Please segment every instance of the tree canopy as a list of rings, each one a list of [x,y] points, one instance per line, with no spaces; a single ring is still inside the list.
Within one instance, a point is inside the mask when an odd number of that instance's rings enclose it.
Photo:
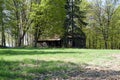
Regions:
[[[80,35],[81,37],[85,39],[86,43],[86,48],[105,48],[116,49],[120,48],[120,43],[119,38],[120,40],[119,34],[120,36],[119,29],[120,23],[119,19],[120,15],[119,16],[120,9],[119,4],[119,0],[96,0],[92,1],[86,0],[8,0],[1,0],[0,3],[0,34],[1,46],[18,47],[27,46],[31,46],[38,47],[37,42],[41,39],[46,39],[55,38],[55,37],[63,39],[63,43],[62,43],[64,46],[70,42],[67,39],[68,36]],[[74,39],[73,38],[72,43],[73,44],[74,43]]]

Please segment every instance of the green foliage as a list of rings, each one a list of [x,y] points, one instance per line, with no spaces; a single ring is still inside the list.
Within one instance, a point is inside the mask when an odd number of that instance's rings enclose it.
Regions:
[[[120,44],[119,39],[120,39],[119,34],[119,27],[120,23],[119,16],[120,18],[119,11],[119,5],[118,0],[104,0],[106,1],[100,0],[93,0],[92,2],[85,0],[73,0],[73,6],[71,6],[70,6],[69,2],[71,1],[67,0],[0,0],[0,39],[2,44],[0,44],[0,45],[4,45],[6,44],[10,46],[17,47],[30,45],[31,46],[33,42],[33,39],[36,35],[36,43],[39,38],[42,39],[58,37],[64,37],[68,34],[72,34],[72,31],[78,34],[83,37],[83,36],[86,37],[87,48],[105,48],[118,49],[120,48]],[[71,7],[73,7],[73,12],[72,14],[72,10]],[[73,30],[72,28],[73,25]]]
[[[46,0],[41,0],[41,3],[39,4],[33,3],[33,9],[32,9],[33,11],[31,13],[31,18],[34,22],[32,23],[34,24],[33,27],[35,27],[35,25],[39,25],[39,27],[38,27],[42,33],[45,34],[43,35],[47,37],[48,36],[52,36],[58,34],[62,36],[62,35],[64,31],[63,32],[63,27],[65,16],[65,8],[64,10],[65,1],[53,0],[52,1],[50,0],[44,1]]]
[[[116,10],[113,16],[112,17],[111,25],[110,30],[110,37],[111,41],[110,39],[111,45],[111,47],[115,49],[116,48],[120,48],[120,40],[119,42],[120,36],[120,31],[119,33],[120,27],[120,19],[119,21],[120,17],[120,5]]]
[[[119,40],[116,39],[119,39],[119,31],[116,31],[120,29],[118,28],[116,28],[116,22],[120,21],[117,19],[115,19],[115,15],[118,14],[116,11],[118,7],[117,0],[104,0],[106,1],[99,0],[95,0],[92,2],[91,3],[88,13],[89,12],[87,15],[87,19],[89,23],[89,24],[85,29],[86,34],[87,38],[86,43],[87,43],[87,47],[90,48],[103,48],[116,49],[114,48],[118,49],[119,47]]]

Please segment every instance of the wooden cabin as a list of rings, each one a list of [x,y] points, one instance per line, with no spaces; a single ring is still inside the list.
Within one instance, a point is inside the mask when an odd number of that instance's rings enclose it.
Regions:
[[[62,43],[60,38],[58,39],[48,39],[38,40],[38,45],[39,43],[40,47],[58,47],[56,48],[61,47],[62,47]]]
[[[67,35],[67,47],[74,48],[85,48],[86,44],[86,38],[82,36],[76,34],[76,35],[73,36],[73,37],[69,35],[68,37]],[[42,39],[38,40],[38,43],[40,47],[52,47],[59,48],[63,47],[64,43],[63,41],[65,40],[61,38],[54,38],[52,39]]]

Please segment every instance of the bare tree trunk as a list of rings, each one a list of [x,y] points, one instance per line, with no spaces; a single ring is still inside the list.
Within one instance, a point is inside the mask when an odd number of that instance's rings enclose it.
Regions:
[[[2,32],[1,34],[2,40],[1,44],[2,43],[1,45],[4,47],[6,46],[5,33],[5,28],[3,27],[5,27],[3,22],[3,18],[1,18],[1,22]],[[3,17],[3,16],[2,15],[2,17]]]
[[[36,27],[34,35],[34,47],[37,47],[38,35],[37,27]]]

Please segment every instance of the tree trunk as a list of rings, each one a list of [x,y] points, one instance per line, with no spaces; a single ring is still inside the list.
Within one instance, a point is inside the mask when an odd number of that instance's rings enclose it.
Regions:
[[[1,23],[2,31],[2,35],[1,33],[2,39],[2,44],[1,44],[4,48],[6,45],[5,34],[5,30],[3,20],[3,18]]]
[[[36,49],[37,45],[37,40],[38,42],[37,37],[37,30],[35,30],[34,39],[34,46]]]
[[[40,35],[41,33],[41,32],[38,25],[35,26],[35,27],[34,40],[34,47],[37,47],[37,43]]]

